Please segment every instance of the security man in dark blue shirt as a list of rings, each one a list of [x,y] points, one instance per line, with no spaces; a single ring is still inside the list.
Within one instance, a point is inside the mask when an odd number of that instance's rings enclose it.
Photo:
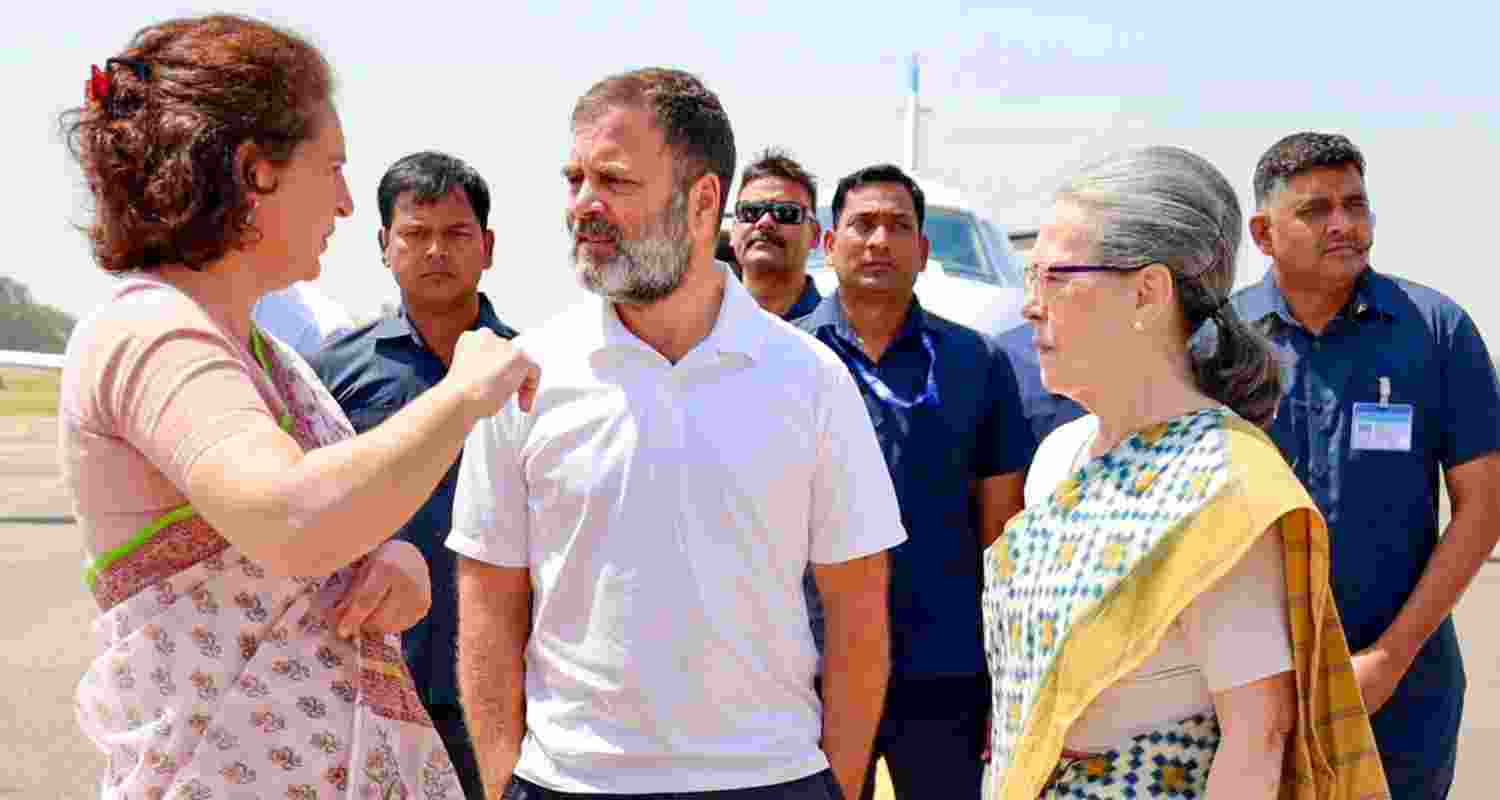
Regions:
[[[772,148],[761,152],[742,172],[730,240],[744,285],[762,308],[787,320],[793,320],[812,312],[822,298],[806,269],[807,256],[817,247],[821,227],[816,216],[816,178],[784,151]]]
[[[1029,439],[1009,361],[980,333],[924,311],[913,292],[918,273],[926,267],[929,245],[922,231],[926,204],[919,186],[896,166],[879,165],[856,172],[840,181],[833,200],[833,229],[824,236],[828,259],[839,278],[839,289],[796,324],[823,342],[848,365],[863,396],[896,489],[908,541],[892,550],[890,602],[892,653],[891,678],[874,748],[875,757],[884,756],[898,800],[979,798],[990,696],[982,643],[980,579],[982,549],[998,538],[1005,522],[1020,509]],[[873,795],[874,779],[866,782],[865,797]]]
[[[1488,351],[1469,315],[1452,300],[1420,284],[1375,272],[1368,262],[1375,227],[1360,151],[1344,136],[1301,132],[1280,140],[1259,160],[1254,179],[1257,210],[1250,223],[1250,234],[1274,263],[1263,281],[1236,294],[1234,302],[1242,317],[1261,326],[1279,349],[1287,388],[1271,434],[1326,516],[1331,531],[1333,593],[1343,622],[1394,800],[1445,798],[1452,783],[1466,680],[1451,611],[1495,546],[1500,525],[1500,390]],[[1439,533],[1439,477],[1446,481],[1453,516],[1445,531]]]
[[[383,176],[377,192],[382,224],[378,235],[384,262],[399,286],[402,302],[401,311],[336,338],[311,360],[314,369],[360,433],[376,426],[444,378],[461,332],[486,327],[505,339],[517,334],[497,318],[490,302],[476,287],[493,258],[494,234],[487,227],[490,198],[486,183],[476,171],[455,157],[425,151],[398,160]],[[449,532],[458,464],[456,460],[429,499],[396,535],[420,547],[431,571],[432,605],[427,618],[403,634],[403,650],[419,692],[448,750],[467,798],[486,797],[461,713],[455,673],[457,622],[455,554],[443,544]]]

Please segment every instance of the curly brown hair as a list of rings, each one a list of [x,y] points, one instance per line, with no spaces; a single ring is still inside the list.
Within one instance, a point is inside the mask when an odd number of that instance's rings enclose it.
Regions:
[[[94,220],[83,229],[91,240],[96,261],[107,271],[149,270],[169,263],[199,268],[259,238],[251,220],[251,192],[266,193],[276,188],[256,182],[253,165],[258,158],[280,166],[290,160],[298,144],[315,136],[323,107],[332,99],[333,71],[318,49],[298,35],[254,19],[226,14],[169,20],[140,30],[117,58],[146,64],[144,69],[127,68],[132,64],[106,64],[112,88],[108,97],[65,112],[61,119],[65,143],[81,166],[96,204]]]

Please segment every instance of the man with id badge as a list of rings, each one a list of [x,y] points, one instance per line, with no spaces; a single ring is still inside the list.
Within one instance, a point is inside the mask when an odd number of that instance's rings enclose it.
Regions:
[[[795,323],[827,345],[848,366],[863,397],[894,485],[908,541],[891,549],[891,675],[873,754],[885,758],[897,798],[979,798],[990,695],[982,638],[980,602],[981,553],[1023,504],[1024,471],[1030,456],[1029,436],[1011,363],[991,341],[974,331],[925,311],[914,294],[915,279],[926,266],[929,244],[922,231],[926,201],[916,182],[894,165],[879,165],[857,171],[839,182],[832,202],[832,228],[825,236],[825,252],[840,281],[837,291]],[[872,797],[874,781],[868,778],[862,795]]]
[[[1452,783],[1466,680],[1451,612],[1500,537],[1500,389],[1490,355],[1470,316],[1449,298],[1420,284],[1378,273],[1368,264],[1375,218],[1364,183],[1365,159],[1347,137],[1299,132],[1277,142],[1260,159],[1253,178],[1257,210],[1250,222],[1250,235],[1273,263],[1264,279],[1234,296],[1236,309],[1273,339],[1288,375],[1272,436],[1326,516],[1331,534],[1333,589],[1394,800],[1445,798]],[[1449,493],[1453,518],[1439,535],[1439,474]]]

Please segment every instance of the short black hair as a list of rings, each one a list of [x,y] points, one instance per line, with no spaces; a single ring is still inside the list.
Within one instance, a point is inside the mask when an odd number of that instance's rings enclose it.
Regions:
[[[835,191],[832,207],[832,226],[837,228],[848,192],[859,186],[877,183],[895,183],[904,186],[910,193],[917,219],[917,224],[919,231],[925,222],[925,198],[923,192],[914,180],[898,167],[892,164],[880,164],[858,170],[840,180]]]
[[[593,121],[612,108],[639,108],[649,111],[673,156],[674,173],[679,187],[685,190],[703,175],[711,172],[719,179],[721,194],[719,216],[728,202],[736,158],[734,139],[728,116],[718,98],[696,75],[680,70],[654,67],[634,70],[605,78],[590,88],[576,103],[571,118],[572,127]]]
[[[742,193],[749,184],[758,179],[770,177],[783,179],[797,183],[807,191],[813,211],[817,210],[817,196],[816,177],[790,156],[785,149],[770,147],[757,154],[751,163],[745,167],[741,174],[739,192]]]
[[[462,188],[482,228],[487,228],[487,220],[490,207],[490,194],[487,184],[477,171],[459,158],[441,152],[421,151],[404,157],[392,164],[381,178],[377,194],[378,204],[383,228],[390,228],[395,205],[401,195],[412,191],[417,203],[430,203],[438,201],[456,188]]]
[[[1261,208],[1273,192],[1292,177],[1314,168],[1354,165],[1362,177],[1365,172],[1365,160],[1359,149],[1344,135],[1313,132],[1299,132],[1284,137],[1269,148],[1258,161],[1253,179],[1256,207]]]

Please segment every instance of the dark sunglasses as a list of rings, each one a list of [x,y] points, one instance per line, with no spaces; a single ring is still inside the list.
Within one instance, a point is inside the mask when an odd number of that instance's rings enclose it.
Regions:
[[[812,215],[811,211],[798,203],[779,201],[742,202],[736,206],[735,215],[739,222],[753,224],[769,212],[776,224],[787,225],[800,224]]]

